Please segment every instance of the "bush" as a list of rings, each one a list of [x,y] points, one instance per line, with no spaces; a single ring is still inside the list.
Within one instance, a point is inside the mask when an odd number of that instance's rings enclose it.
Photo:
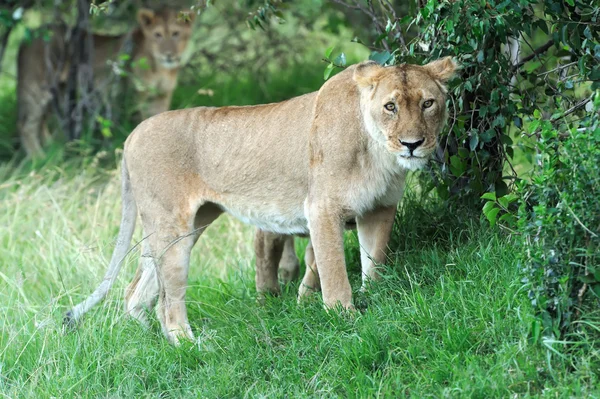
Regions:
[[[524,236],[525,248],[524,261],[530,297],[540,316],[533,329],[535,339],[541,334],[558,337],[573,330],[573,321],[588,310],[598,309],[600,292],[600,89],[593,98],[586,104],[587,116],[572,124],[569,129],[555,128],[551,121],[538,119],[534,120],[529,129],[539,129],[540,133],[537,143],[537,155],[530,183],[521,185],[521,203],[519,213],[519,227]]]

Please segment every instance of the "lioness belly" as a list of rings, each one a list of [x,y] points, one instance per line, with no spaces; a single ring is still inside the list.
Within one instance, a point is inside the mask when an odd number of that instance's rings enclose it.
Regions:
[[[222,205],[223,209],[230,214],[241,221],[248,224],[253,225],[263,230],[281,234],[308,234],[308,225],[302,207],[295,209],[277,209],[271,206],[265,205],[263,206],[248,206]]]

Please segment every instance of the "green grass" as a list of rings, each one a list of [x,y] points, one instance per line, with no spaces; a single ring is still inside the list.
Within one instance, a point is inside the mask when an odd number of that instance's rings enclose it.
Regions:
[[[0,167],[0,200],[2,204],[0,242],[0,393],[7,397],[507,397],[573,397],[598,396],[598,352],[583,351],[572,360],[564,360],[529,340],[530,308],[521,284],[517,259],[518,243],[472,218],[451,213],[430,199],[420,206],[416,192],[409,195],[400,211],[384,280],[363,293],[355,292],[355,299],[362,313],[356,318],[325,311],[318,299],[300,306],[295,303],[296,285],[289,286],[280,298],[269,298],[264,306],[256,305],[253,274],[252,229],[227,218],[220,219],[201,239],[194,250],[187,298],[190,319],[198,341],[173,348],[163,337],[156,322],[150,331],[123,317],[122,292],[135,268],[137,253],[132,254],[108,300],[91,312],[76,331],[62,333],[62,313],[74,302],[81,300],[100,282],[113,247],[120,215],[119,184],[116,171],[97,167],[100,160],[91,159],[86,162],[76,161],[29,172],[7,165]],[[347,233],[347,256],[354,288],[359,288],[356,233]],[[298,240],[298,250],[306,244]]]

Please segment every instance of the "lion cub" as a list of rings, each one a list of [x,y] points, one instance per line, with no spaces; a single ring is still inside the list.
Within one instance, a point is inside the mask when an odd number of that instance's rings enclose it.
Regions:
[[[184,20],[178,17],[179,11],[164,8],[160,10],[140,9],[137,16],[139,26],[129,33],[119,36],[94,35],[93,70],[95,87],[104,91],[111,73],[111,67],[107,61],[115,58],[127,45],[132,47],[132,58],[134,62],[145,58],[147,65],[134,68],[133,75],[142,83],[138,94],[140,102],[145,103],[141,110],[143,118],[168,110],[173,90],[175,88],[182,55],[190,38],[194,13]],[[69,60],[65,59],[68,51],[68,44],[65,40],[67,26],[55,26],[51,28],[51,39],[46,43],[41,37],[29,43],[22,43],[19,50],[17,72],[18,133],[23,147],[29,157],[43,156],[43,146],[51,137],[44,122],[54,95],[52,91],[55,87],[61,91],[67,79],[70,67]]]
[[[365,62],[348,68],[325,83],[319,91],[274,104],[240,107],[196,108],[165,112],[142,122],[126,140],[122,165],[122,219],[116,247],[104,280],[92,295],[67,314],[67,321],[74,322],[105,296],[116,277],[123,259],[127,255],[139,209],[145,239],[142,244],[143,266],[130,286],[126,306],[128,313],[144,322],[141,310],[158,296],[157,315],[165,335],[175,344],[182,338],[193,339],[185,302],[190,251],[206,227],[224,212],[266,231],[281,234],[309,234],[311,239],[310,262],[315,270],[304,277],[308,284],[318,278],[326,307],[352,308],[352,292],[347,275],[344,254],[343,231],[348,221],[355,220],[360,244],[363,276],[378,279],[376,265],[384,260],[398,202],[402,197],[406,172],[423,167],[436,148],[438,136],[447,119],[445,82],[453,76],[457,66],[449,57],[423,66],[405,65],[383,67],[373,62]],[[265,278],[278,279],[273,267],[260,271]]]

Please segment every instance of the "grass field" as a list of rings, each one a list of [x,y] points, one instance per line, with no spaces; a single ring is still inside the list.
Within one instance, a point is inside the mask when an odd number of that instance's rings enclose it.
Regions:
[[[410,191],[399,214],[385,279],[364,293],[354,293],[362,313],[355,318],[326,312],[318,300],[299,306],[295,302],[296,285],[287,288],[281,298],[269,298],[264,306],[256,305],[253,276],[252,229],[224,217],[203,236],[194,250],[187,301],[197,342],[174,347],[165,341],[156,323],[150,331],[123,317],[122,290],[133,274],[138,254],[132,254],[108,300],[90,313],[78,330],[64,334],[61,327],[62,315],[66,308],[86,296],[101,280],[114,243],[120,211],[117,171],[98,167],[98,160],[88,159],[28,172],[9,165],[1,166],[0,267],[0,393],[6,397],[426,397],[574,397],[597,396],[598,352],[587,352],[572,363],[529,340],[530,308],[520,280],[517,256],[519,244],[468,215],[450,214],[433,200],[420,201],[415,189]],[[347,233],[347,256],[355,289],[360,286],[355,233]],[[298,239],[299,254],[306,242]]]

